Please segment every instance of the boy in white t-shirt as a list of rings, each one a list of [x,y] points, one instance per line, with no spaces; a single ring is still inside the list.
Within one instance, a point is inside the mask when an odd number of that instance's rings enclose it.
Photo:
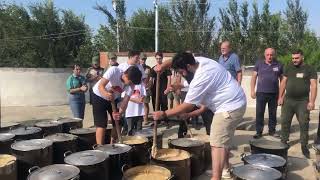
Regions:
[[[133,91],[132,95],[130,96],[130,100],[127,107],[125,115],[128,128],[128,135],[133,135],[133,130],[141,130],[142,128],[142,124],[144,113],[144,99],[146,95],[146,90],[144,85],[142,84],[138,84],[140,85],[135,85],[132,87]]]

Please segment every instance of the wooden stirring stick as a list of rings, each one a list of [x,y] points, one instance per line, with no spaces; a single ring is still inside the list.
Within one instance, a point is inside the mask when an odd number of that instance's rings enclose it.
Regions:
[[[122,143],[122,139],[121,134],[119,122],[118,120],[115,120],[116,131],[117,133],[119,143]],[[112,110],[113,112],[117,112],[117,109],[114,99],[111,100]]]
[[[151,153],[153,157],[156,157],[157,151],[157,121],[154,121],[154,124],[153,139],[152,152]],[[159,95],[160,91],[159,87],[160,81],[160,72],[157,72],[156,83],[156,95],[155,110],[158,111],[159,111]]]

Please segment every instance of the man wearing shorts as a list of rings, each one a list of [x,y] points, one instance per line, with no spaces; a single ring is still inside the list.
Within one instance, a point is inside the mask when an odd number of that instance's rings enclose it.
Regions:
[[[202,104],[211,110],[215,115],[211,124],[210,141],[212,149],[212,161],[214,165],[212,168],[212,180],[221,180],[222,177],[230,177],[229,150],[237,125],[241,122],[246,109],[246,97],[243,90],[239,84],[226,69],[214,60],[203,57],[193,57],[193,55],[189,53],[178,53],[173,59],[172,61],[169,60],[155,70],[160,71],[171,66],[172,68],[183,76],[186,77],[193,75],[184,103],[170,110],[154,112],[154,120],[157,120],[191,111],[197,105]]]
[[[130,86],[136,85],[141,83],[141,78],[142,74],[138,67],[134,66],[129,67],[124,73],[117,67],[113,66],[108,69],[104,74],[102,78],[97,82],[93,88],[93,102],[92,100],[93,112],[94,124],[96,127],[96,144],[104,144],[105,132],[108,120],[107,111],[112,111],[111,101],[119,97],[122,92],[125,92],[125,96],[122,101],[121,105],[119,109],[119,113],[124,113],[131,95],[132,93],[132,87]]]

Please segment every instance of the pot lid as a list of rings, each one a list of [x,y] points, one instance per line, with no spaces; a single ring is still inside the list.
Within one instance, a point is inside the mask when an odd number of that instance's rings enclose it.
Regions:
[[[110,155],[114,155],[121,154],[125,153],[131,150],[132,148],[131,146],[124,144],[104,144],[106,145],[99,146],[95,149],[105,152]]]
[[[198,140],[193,138],[180,138],[176,139],[171,140],[171,142],[170,143],[175,146],[186,147],[190,147],[203,146],[204,144],[204,142]]]
[[[96,129],[94,128],[76,128],[78,129],[73,129],[69,131],[69,133],[77,135],[90,134],[95,133],[96,131]]]
[[[275,149],[279,150],[284,149],[288,149],[289,147],[289,146],[283,143],[278,141],[274,141],[263,139],[253,139],[255,140],[250,140],[250,144],[257,147],[265,149],[269,149],[273,150]]]
[[[78,138],[76,135],[69,134],[65,133],[58,133],[50,135],[49,135],[43,138],[50,140],[54,142],[61,142],[74,140]]]
[[[135,135],[141,136],[149,138],[149,137],[153,137],[153,132],[154,130],[150,128],[145,128],[147,129],[138,130],[140,131],[135,132]],[[157,136],[161,135],[164,133],[157,131]]]
[[[16,135],[25,135],[34,134],[40,132],[42,129],[38,127],[20,127],[13,129],[8,132]]]
[[[262,154],[256,154],[248,155],[244,157],[243,156],[243,160],[252,165],[260,165],[269,167],[274,168],[278,167],[282,167],[286,164],[286,160],[285,159],[281,157],[276,155],[270,154],[260,153]]]
[[[12,122],[1,122],[1,128],[8,128],[20,125],[20,123]]]
[[[126,136],[122,137],[123,144],[132,145],[144,144],[144,143],[148,142],[148,139],[146,137],[140,136]]]
[[[39,122],[35,124],[35,126],[40,127],[53,127],[58,126],[64,123],[57,121],[41,121],[43,122]]]
[[[14,134],[8,133],[0,133],[0,142],[8,141],[9,140],[14,138],[16,136]]]
[[[193,134],[193,138],[207,143],[210,142],[210,136],[206,134]]]
[[[42,179],[49,180],[69,180],[77,176],[80,172],[79,168],[76,167],[72,165],[62,164],[55,164],[53,165],[49,165],[34,171],[29,175],[28,180],[44,180]]]
[[[282,175],[278,170],[271,168],[263,166],[256,166],[247,164],[247,165],[238,166],[233,168],[233,174],[238,177],[242,179],[251,180],[273,180],[280,179]]]
[[[63,117],[56,120],[63,123],[65,123],[78,122],[83,120],[79,118],[71,118],[67,117]]]
[[[83,166],[94,165],[102,162],[106,160],[109,156],[110,155],[108,155],[102,151],[98,150],[88,150],[84,151],[78,152],[65,157],[64,162],[65,160],[65,163],[77,166]]]
[[[53,145],[52,144],[53,142],[49,140],[45,139],[33,139],[29,140],[25,140],[16,142],[11,145],[11,148],[15,150],[22,151],[27,151],[43,149]]]

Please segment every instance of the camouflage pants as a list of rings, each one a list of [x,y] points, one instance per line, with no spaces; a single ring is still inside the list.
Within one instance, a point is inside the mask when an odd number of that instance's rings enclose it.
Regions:
[[[309,130],[310,112],[307,108],[308,101],[306,100],[294,100],[289,98],[285,98],[284,103],[282,107],[281,114],[281,130],[282,134],[281,139],[282,141],[287,142],[289,139],[290,131],[292,120],[295,114],[299,123],[300,131],[300,137],[301,145],[305,147],[308,143],[309,137],[308,132]]]

